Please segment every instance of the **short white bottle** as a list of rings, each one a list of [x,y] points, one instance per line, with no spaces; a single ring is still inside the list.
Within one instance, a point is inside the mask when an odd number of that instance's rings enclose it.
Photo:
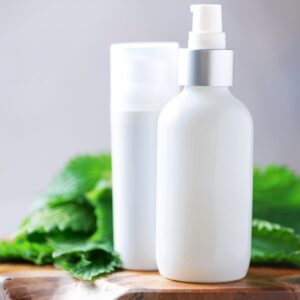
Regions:
[[[158,129],[157,196],[157,240],[156,255],[159,271],[164,276],[170,279],[192,282],[224,282],[237,280],[245,276],[249,266],[251,247],[252,187],[253,126],[252,119],[246,107],[232,95],[228,87],[232,85],[232,72],[233,54],[231,50],[225,50],[225,35],[222,31],[221,5],[193,5],[191,10],[194,14],[193,29],[189,37],[189,48],[181,51],[179,70],[180,84],[184,86],[183,91],[166,105],[160,115]]]
[[[111,110],[113,185],[113,199],[114,247],[121,257],[124,268],[139,270],[156,270],[155,247],[156,178],[157,125],[159,115],[162,108],[168,100],[178,94],[179,90],[177,78],[178,43],[157,43],[149,42],[147,43],[127,43],[115,44],[111,46]]]

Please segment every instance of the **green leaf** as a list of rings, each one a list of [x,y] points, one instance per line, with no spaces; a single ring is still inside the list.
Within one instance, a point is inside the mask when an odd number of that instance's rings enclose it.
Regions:
[[[268,220],[268,221],[278,223],[295,229],[299,234],[300,232],[300,177],[294,172],[285,167],[270,165],[266,169],[254,168],[253,205],[253,212],[254,218]]]
[[[113,251],[112,242],[112,200],[111,177],[111,155],[81,155],[71,160],[66,166],[54,179],[40,198],[35,210],[25,219],[20,227],[14,240],[0,242],[0,260],[11,260],[15,261],[24,260],[33,262],[37,264],[52,263],[67,271],[76,278],[89,280],[112,271],[121,265],[119,256]]]
[[[91,205],[82,203],[72,202],[64,203],[54,206],[49,207],[47,206],[41,208],[34,212],[28,217],[19,230],[19,234],[31,234],[35,232],[38,233],[49,233],[61,231],[89,232],[93,232],[96,228],[96,217],[94,213],[94,210]]]
[[[276,224],[265,221],[259,220],[253,220],[252,227],[252,249],[251,262],[256,264],[289,265],[300,266],[300,238],[293,229]]]
[[[74,237],[67,240],[63,239],[52,239],[50,243],[52,244],[55,249],[53,254],[55,265],[69,272],[76,278],[84,280],[91,280],[96,277],[104,275],[113,271],[121,266],[120,258],[112,249],[110,243],[94,242],[89,240],[81,239],[78,237]]]
[[[119,257],[109,252],[100,249],[96,249],[89,252],[77,252],[63,255],[55,259],[55,265],[65,270],[70,273],[73,277],[83,280],[91,280],[97,277],[105,275],[113,271],[120,266],[120,262]]]
[[[52,254],[53,250],[49,245],[29,241],[25,239],[16,239],[12,241],[0,241],[0,261],[27,261],[32,262],[39,265],[51,263],[53,262]]]
[[[111,159],[110,155],[103,155],[84,155],[78,156],[71,160],[62,171],[58,173],[41,197],[40,203],[59,203],[68,201],[72,201],[75,199],[79,199],[94,188],[100,179],[105,179],[110,180],[111,176]]]
[[[53,253],[53,257],[55,258],[65,254],[73,253],[78,252],[83,252],[92,250],[96,247],[100,246],[104,250],[109,252],[114,251],[110,243],[95,241],[90,240],[89,237],[79,235],[75,233],[65,235],[64,233],[60,233],[55,235],[48,238],[49,245],[54,249]]]
[[[93,240],[104,241],[108,242],[112,244],[113,242],[113,222],[112,199],[112,191],[111,182],[106,180],[101,180],[93,190],[86,195],[87,200],[95,207],[95,212],[97,220],[97,229],[92,238]]]

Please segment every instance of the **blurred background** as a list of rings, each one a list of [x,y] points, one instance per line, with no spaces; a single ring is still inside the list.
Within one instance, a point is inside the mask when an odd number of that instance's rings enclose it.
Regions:
[[[7,235],[13,231],[30,208],[37,193],[43,189],[51,178],[69,158],[78,153],[105,151],[110,151],[109,90],[109,44],[116,42],[139,41],[178,41],[182,47],[186,47],[188,34],[191,27],[191,15],[188,5],[198,3],[223,3],[223,20],[228,47],[235,50],[235,84],[232,91],[250,108],[255,124],[255,163],[261,165],[272,163],[285,164],[300,172],[300,98],[299,90],[300,68],[300,0],[220,0],[216,1],[160,0],[143,1],[133,0],[0,0],[0,235]]]

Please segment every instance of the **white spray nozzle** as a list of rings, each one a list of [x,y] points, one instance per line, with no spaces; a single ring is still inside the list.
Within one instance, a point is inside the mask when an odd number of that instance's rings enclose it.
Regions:
[[[225,33],[222,32],[222,5],[206,5],[198,4],[196,5],[191,5],[191,11],[193,14],[193,23],[192,30],[189,34],[189,49],[225,49]]]
[[[221,5],[191,5],[191,11],[193,14],[193,26],[192,31],[198,33],[218,32],[222,32],[222,9]]]

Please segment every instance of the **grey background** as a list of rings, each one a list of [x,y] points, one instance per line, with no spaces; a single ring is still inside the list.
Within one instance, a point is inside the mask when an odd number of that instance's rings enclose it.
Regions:
[[[27,213],[37,194],[68,158],[78,153],[110,150],[109,98],[109,45],[114,42],[137,41],[179,41],[185,48],[191,24],[189,5],[196,2],[185,0],[153,0],[149,1],[135,0],[18,0],[0,0],[0,235],[7,235],[15,229],[23,216]],[[249,108],[253,115],[255,123],[255,163],[263,165],[271,162],[289,165],[300,172],[300,141],[299,137],[300,121],[299,77],[300,73],[300,0],[220,0],[216,2],[223,4],[224,28],[227,33],[228,47],[235,49],[235,81],[234,92]],[[217,3],[207,0],[196,3]]]

